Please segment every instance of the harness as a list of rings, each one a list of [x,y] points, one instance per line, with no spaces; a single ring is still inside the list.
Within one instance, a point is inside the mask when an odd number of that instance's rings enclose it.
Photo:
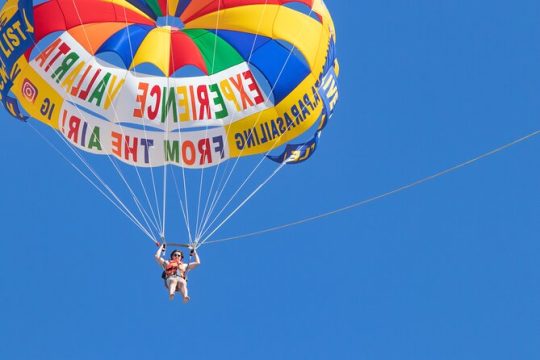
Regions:
[[[187,280],[187,278],[185,272],[181,272],[180,267],[180,262],[176,260],[170,260],[165,268],[164,272],[162,273],[162,277],[163,279],[167,279],[173,276],[178,276],[186,280]]]
[[[175,259],[171,259],[165,267],[162,273],[161,278],[166,281],[169,277],[176,276],[183,278],[187,282],[188,280],[187,273],[189,270],[189,264],[191,263],[191,259],[193,255],[193,249],[189,254],[189,261],[185,264],[187,264],[186,269],[183,273],[180,270],[180,262]],[[182,244],[168,244],[172,246],[177,246],[188,247],[188,245]],[[162,238],[163,242],[165,240],[163,236]],[[165,253],[165,249],[163,249],[163,254]]]

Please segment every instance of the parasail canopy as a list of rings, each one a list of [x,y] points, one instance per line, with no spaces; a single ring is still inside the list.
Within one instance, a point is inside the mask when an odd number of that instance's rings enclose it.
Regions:
[[[337,82],[339,68],[335,52],[335,31],[331,17],[322,0],[175,0],[52,0],[46,1],[8,0],[3,8],[0,17],[1,101],[10,113],[22,120],[35,119],[49,126],[73,147],[86,154],[105,155],[135,168],[150,168],[174,166],[184,169],[204,169],[218,166],[228,160],[260,154],[283,165],[304,162],[315,153],[321,133],[332,113],[338,97]]]

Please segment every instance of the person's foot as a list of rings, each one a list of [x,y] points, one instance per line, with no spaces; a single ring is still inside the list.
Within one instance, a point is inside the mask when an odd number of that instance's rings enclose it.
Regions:
[[[183,299],[184,304],[185,303],[188,303],[190,301],[190,297],[189,296],[185,296]]]
[[[170,294],[169,295],[169,300],[171,300],[171,302],[174,298],[174,293]]]

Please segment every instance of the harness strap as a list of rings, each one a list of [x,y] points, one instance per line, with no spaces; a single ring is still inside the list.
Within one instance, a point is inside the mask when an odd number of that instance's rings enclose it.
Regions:
[[[165,280],[173,276],[178,276],[182,278],[187,282],[188,278],[187,274],[190,269],[189,268],[193,255],[193,251],[192,249],[189,253],[189,259],[187,263],[186,264],[186,269],[182,275],[178,275],[178,274],[180,267],[177,268],[177,272],[174,274],[169,275],[171,276],[167,276],[167,266],[163,263],[162,267],[165,273]],[[166,246],[167,244],[164,237],[162,237],[163,242]]]

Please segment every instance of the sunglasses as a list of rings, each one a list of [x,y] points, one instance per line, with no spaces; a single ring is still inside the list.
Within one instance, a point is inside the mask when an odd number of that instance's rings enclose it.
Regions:
[[[183,259],[183,255],[178,253],[176,253],[171,256],[173,257],[182,257]]]

